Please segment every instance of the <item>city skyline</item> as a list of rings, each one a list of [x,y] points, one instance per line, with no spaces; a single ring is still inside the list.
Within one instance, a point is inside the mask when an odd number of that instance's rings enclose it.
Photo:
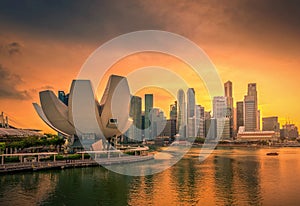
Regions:
[[[68,3],[57,6],[42,2],[34,6],[27,2],[18,2],[18,7],[11,1],[3,1],[0,11],[0,54],[1,58],[0,65],[2,88],[0,92],[0,100],[1,110],[15,118],[16,126],[25,128],[32,127],[49,131],[47,126],[43,124],[35,113],[31,103],[38,100],[37,91],[45,89],[68,91],[71,80],[75,79],[81,67],[91,53],[103,43],[121,34],[138,30],[149,29],[165,30],[183,35],[193,41],[203,49],[211,59],[220,75],[222,82],[229,80],[234,82],[233,89],[234,106],[239,101],[243,100],[246,90],[244,85],[250,82],[256,82],[259,86],[258,90],[259,108],[262,116],[269,116],[278,115],[280,124],[290,121],[300,126],[300,109],[298,105],[298,95],[299,82],[297,78],[300,74],[299,68],[299,13],[293,1],[289,1],[282,4],[268,0],[263,2],[231,1],[231,3],[182,1],[176,5],[168,1],[156,1],[154,10],[153,2],[141,1],[129,2],[131,1],[96,3],[92,6],[88,3],[84,4],[75,1],[71,7]],[[157,54],[141,54],[131,56],[113,65],[103,81],[102,88],[111,73],[116,73],[123,76],[138,68],[155,64],[169,68],[188,80],[191,88],[196,88],[196,101],[203,103],[206,109],[212,106],[203,82],[199,78],[194,78],[183,63],[173,58]],[[153,106],[163,108],[167,114],[168,105],[161,102],[172,102],[176,99],[171,97],[163,91],[157,98],[157,104]],[[48,17],[54,10],[56,15]],[[67,15],[66,9],[73,15]],[[156,77],[152,74],[146,78]],[[108,16],[106,11],[110,11]]]

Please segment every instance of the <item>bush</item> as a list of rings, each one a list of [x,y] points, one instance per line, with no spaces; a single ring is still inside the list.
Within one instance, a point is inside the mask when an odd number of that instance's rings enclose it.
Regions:
[[[10,163],[20,162],[19,157],[5,157],[5,162]]]

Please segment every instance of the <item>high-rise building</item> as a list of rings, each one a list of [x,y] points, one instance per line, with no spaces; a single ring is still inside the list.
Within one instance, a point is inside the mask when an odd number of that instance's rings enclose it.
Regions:
[[[248,92],[246,96],[244,98],[244,119],[245,131],[257,131],[259,130],[258,121],[258,113],[257,98],[256,83],[249,83],[248,86]]]
[[[204,116],[205,114],[204,107],[200,105],[196,105],[196,110],[195,108],[196,114],[196,136],[204,138],[205,136],[205,121]]]
[[[222,96],[217,96],[213,98],[213,117],[216,118],[225,118],[227,113],[227,102],[226,97]]]
[[[175,101],[173,105],[172,103],[170,106],[170,119],[177,120],[177,101]]]
[[[187,117],[190,118],[195,116],[195,93],[194,88],[189,88],[187,91]]]
[[[130,138],[137,141],[141,141],[142,139],[141,128],[142,130],[142,101],[141,97],[136,96],[132,96],[131,98],[130,111],[130,116],[131,116],[133,121],[132,125],[129,129],[129,138]]]
[[[196,102],[195,101],[195,93],[194,88],[189,88],[187,91],[187,135],[185,136],[190,137],[194,137],[196,136],[196,132],[195,109]]]
[[[262,130],[265,131],[271,131],[280,132],[280,125],[278,121],[278,117],[276,116],[272,116],[274,117],[266,117],[262,118]]]
[[[153,108],[153,94],[145,94],[145,124],[144,122],[145,128],[145,139],[150,139],[152,138],[152,134],[151,121],[152,123],[151,111]]]
[[[215,118],[217,130],[217,136],[221,138],[222,139],[229,139],[230,137],[230,119],[231,118],[227,117],[228,106],[227,108],[227,97],[221,96],[217,96],[213,98],[213,117]]]
[[[176,134],[176,120],[172,119],[168,119],[167,121],[166,119],[166,124],[163,130],[160,135],[160,136],[167,137],[174,137]]]
[[[157,108],[153,108],[151,114],[152,119],[151,126],[152,134],[152,138],[154,138],[160,135],[160,134],[163,130],[166,125],[166,119],[164,115],[163,111]],[[176,123],[176,120],[175,121]]]
[[[229,120],[230,133],[230,137],[233,137],[233,126],[234,128],[233,121],[233,104],[232,87],[232,83],[231,81],[227,81],[224,85],[225,95],[227,103],[227,112],[226,116]]]
[[[186,126],[187,122],[186,117],[186,107],[185,94],[183,90],[181,89],[179,89],[177,93],[178,110],[177,117],[177,126],[176,126],[178,134],[181,136],[179,137],[186,137]]]
[[[228,82],[224,83],[225,97],[227,97],[227,104],[228,108],[230,108],[232,112],[233,105],[233,101],[232,90],[232,82],[230,81],[226,81]]]
[[[214,118],[209,119],[205,120],[206,124],[205,126],[206,128],[206,138],[211,140],[216,139],[217,135],[217,120]]]
[[[238,101],[240,102],[236,102],[236,125],[237,123],[236,128],[237,132],[238,131],[240,126],[244,126],[244,105],[243,101]]]

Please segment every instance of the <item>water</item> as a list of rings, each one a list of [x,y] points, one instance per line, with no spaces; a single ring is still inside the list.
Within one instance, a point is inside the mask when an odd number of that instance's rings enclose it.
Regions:
[[[198,162],[199,148],[193,148],[186,156],[174,166],[158,174],[142,177],[133,177],[116,174],[100,167],[82,168],[22,173],[0,176],[0,205],[90,205],[299,205],[300,199],[299,191],[300,181],[300,148],[263,149],[243,148],[220,148],[216,150],[203,162]],[[280,156],[267,156],[266,152],[278,151]]]

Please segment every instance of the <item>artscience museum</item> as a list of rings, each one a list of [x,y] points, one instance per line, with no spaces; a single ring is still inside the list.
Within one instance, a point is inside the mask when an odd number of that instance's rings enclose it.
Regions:
[[[85,150],[95,150],[108,149],[110,145],[110,142],[123,133],[131,126],[132,120],[129,115],[131,94],[126,77],[111,75],[109,79],[100,102],[97,100],[91,80],[73,80],[71,87],[67,104],[63,103],[51,90],[47,90],[39,92],[40,104],[33,103],[35,109],[41,119],[50,127],[56,131],[71,139],[78,138]]]

